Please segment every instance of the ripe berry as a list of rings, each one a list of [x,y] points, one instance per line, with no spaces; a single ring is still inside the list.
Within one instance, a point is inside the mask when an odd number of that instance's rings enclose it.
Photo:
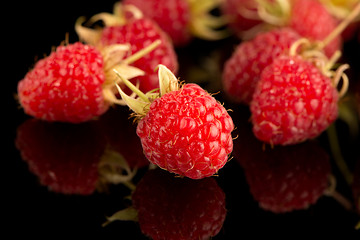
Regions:
[[[253,131],[256,137],[261,140],[273,144],[280,144],[285,145],[298,143],[317,136],[329,126],[337,118],[338,112],[338,108],[337,104],[339,97],[336,86],[329,77],[325,76],[314,64],[297,55],[293,56],[284,56],[277,57],[262,73],[260,80],[255,90],[250,107],[252,115]]]
[[[84,45],[78,42],[77,43],[59,47],[47,57],[37,62],[35,66],[18,85],[18,95],[20,103],[26,113],[37,118],[49,121],[80,122],[87,121],[104,113],[109,108],[109,103],[105,101],[102,85],[105,83],[104,64],[103,57],[99,51],[91,46]]]
[[[219,5],[219,0],[213,0],[149,0],[145,1],[139,0],[124,0],[123,4],[133,5],[140,9],[144,15],[152,19],[159,24],[159,25],[171,38],[175,46],[183,46],[189,43],[194,36],[210,40],[216,40],[224,37],[224,32],[215,29],[224,24],[222,18],[210,14],[210,11]]]
[[[122,97],[137,114],[139,118],[137,129],[137,135],[140,137],[144,153],[149,161],[164,169],[182,176],[186,176],[190,178],[197,179],[211,176],[224,166],[232,149],[233,144],[231,133],[234,127],[233,123],[231,118],[223,106],[219,103],[208,93],[196,84],[186,84],[179,88],[177,78],[163,65],[159,65],[159,70],[160,92],[144,94],[133,87],[132,88],[139,97],[136,99],[129,97],[119,88]],[[121,79],[125,82],[131,87],[126,79]]]
[[[302,36],[312,41],[322,41],[337,27],[338,23],[336,20],[319,1],[307,0],[294,0],[292,4],[292,9],[290,14],[290,18],[288,21],[288,25],[296,31]],[[332,40],[324,49],[325,53],[330,58],[337,50],[341,50],[342,46],[342,40],[340,35]]]
[[[221,11],[229,20],[229,28],[236,34],[240,37],[243,38],[246,31],[251,29],[263,22],[258,15],[257,10],[257,4],[256,0],[224,0],[221,4]]]
[[[112,90],[114,86],[113,71],[111,71],[114,66],[120,67],[120,71],[131,78],[143,74],[143,71],[127,65],[123,60],[124,52],[128,52],[128,47],[124,45],[113,45],[105,48],[101,51],[92,46],[77,42],[64,46],[60,46],[47,57],[37,62],[35,66],[18,84],[18,93],[19,101],[26,114],[47,121],[55,121],[76,123],[88,121],[103,114],[108,109],[110,104],[117,101]],[[156,46],[157,42],[152,45]]]
[[[259,80],[260,75],[264,68],[272,63],[275,58],[287,52],[290,47],[296,40],[300,39],[300,37],[296,32],[289,28],[285,28],[281,29],[275,29],[265,33],[261,33],[252,40],[239,44],[231,57],[225,62],[222,78],[223,87],[228,96],[234,101],[241,103],[249,104],[251,100],[256,86]]]
[[[247,0],[246,3],[249,7],[243,5],[237,4],[237,8],[234,7],[232,11],[225,12],[236,19],[243,20],[240,22],[233,22],[230,26],[237,34],[246,39],[251,39],[260,32],[276,27],[290,27],[303,37],[310,39],[312,41],[322,41],[335,29],[338,23],[336,19],[332,16],[326,8],[320,1],[308,0],[252,0],[254,1]],[[340,36],[337,36],[326,46],[325,51],[326,55],[330,57],[338,50],[342,49],[342,40]],[[253,24],[260,23],[249,29],[242,28],[243,22],[249,22]],[[248,19],[245,21],[242,19]]]
[[[28,164],[30,172],[37,176],[41,185],[48,187],[51,191],[64,194],[72,194],[87,195],[91,194],[95,191],[99,177],[98,166],[105,148],[105,144],[104,137],[102,133],[94,122],[80,124],[52,123],[41,121],[37,119],[29,119],[17,128],[16,146],[20,151],[22,159]]]
[[[80,38],[86,42],[100,48],[115,44],[129,44],[130,48],[125,58],[147,47],[157,40],[161,42],[155,49],[139,59],[129,59],[128,64],[144,71],[144,75],[135,77],[132,81],[140,83],[140,89],[146,92],[158,87],[157,75],[154,70],[160,63],[168,67],[172,71],[177,72],[178,68],[177,56],[173,46],[166,33],[151,19],[143,16],[139,9],[130,8],[119,4],[115,6],[114,15],[102,13],[96,15],[89,21],[103,20],[105,27],[101,29],[96,29],[87,28],[81,25],[82,19],[81,17],[76,26],[77,32]]]

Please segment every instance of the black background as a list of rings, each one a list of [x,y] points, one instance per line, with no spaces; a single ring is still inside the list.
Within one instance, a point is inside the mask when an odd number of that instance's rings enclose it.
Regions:
[[[6,97],[3,101],[5,112],[2,117],[5,122],[2,126],[5,145],[2,157],[2,187],[1,196],[6,202],[2,204],[4,215],[2,214],[2,228],[10,233],[12,237],[18,236],[51,238],[61,236],[70,239],[90,237],[105,239],[146,239],[141,233],[137,224],[132,222],[115,223],[105,228],[101,226],[107,216],[122,208],[123,204],[122,198],[128,194],[127,189],[120,186],[115,186],[110,195],[96,193],[90,197],[74,196],[67,196],[50,192],[44,187],[39,185],[36,177],[29,172],[26,163],[22,161],[20,156],[14,144],[17,126],[30,117],[24,115],[15,98],[17,82],[22,79],[28,70],[32,67],[36,60],[50,53],[52,47],[60,44],[68,33],[70,43],[78,40],[74,31],[74,23],[79,16],[90,16],[103,11],[111,12],[114,1],[65,1],[60,2],[46,1],[38,1],[14,2],[3,8],[2,15],[2,21],[3,61],[5,65],[2,69],[2,82],[1,95]],[[236,161],[230,161],[216,180],[226,193],[228,213],[223,229],[215,239],[248,239],[261,236],[272,237],[286,237],[290,239],[298,235],[322,237],[321,239],[338,234],[343,239],[359,239],[359,234],[355,235],[354,224],[358,216],[352,213],[346,212],[337,202],[330,198],[321,198],[317,204],[308,210],[279,215],[261,210],[250,194],[241,168]],[[178,49],[180,58],[185,58],[193,53],[196,48],[198,55],[206,54],[212,47],[224,46],[229,49],[234,47],[232,40],[215,43],[208,43],[197,40],[188,49]],[[346,46],[345,53],[351,56],[350,60],[353,69],[360,69],[360,60],[353,56],[360,56],[359,48],[353,42]],[[348,197],[352,194],[345,189],[343,194]],[[340,180],[340,187],[344,182]]]

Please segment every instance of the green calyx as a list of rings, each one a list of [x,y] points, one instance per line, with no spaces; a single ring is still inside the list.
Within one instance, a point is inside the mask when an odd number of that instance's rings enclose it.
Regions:
[[[267,23],[277,26],[284,26],[287,22],[290,17],[291,11],[291,6],[290,1],[286,0],[277,0],[273,1],[265,0],[255,0],[258,4],[258,13],[259,17]]]
[[[138,118],[144,117],[149,110],[151,104],[155,99],[160,97],[169,92],[179,90],[180,87],[179,82],[175,75],[164,65],[160,64],[158,67],[159,89],[155,89],[146,93],[144,93],[136,86],[118,72],[115,69],[114,71],[116,74],[127,87],[133,91],[134,96],[130,96],[125,93],[117,83],[116,85],[117,89],[122,99],[130,109],[132,109]]]

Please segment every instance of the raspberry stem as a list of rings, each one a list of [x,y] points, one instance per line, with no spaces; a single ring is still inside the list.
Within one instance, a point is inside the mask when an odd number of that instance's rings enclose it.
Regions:
[[[267,0],[255,0],[258,4],[258,14],[260,18],[266,22],[276,26],[281,26],[285,25],[290,16],[291,9],[290,2],[291,1],[285,0],[279,0],[271,1],[271,2]]]
[[[334,124],[331,124],[327,130],[328,138],[332,155],[334,159],[335,163],[342,174],[344,178],[349,185],[351,185],[353,181],[353,176],[347,165],[345,160],[342,155],[335,126]]]
[[[101,160],[99,166],[99,171],[101,175],[101,178],[105,180],[105,182],[115,184],[124,183],[124,184],[131,181],[136,174],[137,173],[137,169],[131,169],[128,164],[126,160],[122,155],[112,150],[106,148],[105,152],[101,158]]]
[[[329,187],[324,191],[324,195],[330,197],[331,197],[344,207],[346,210],[350,211],[353,207],[353,206],[352,202],[337,191],[336,192],[336,187],[337,183],[336,179],[334,175],[330,174],[328,178],[329,182]]]
[[[191,20],[189,23],[189,29],[193,35],[203,39],[210,40],[217,40],[222,39],[226,37],[230,34],[227,29],[215,29],[217,28],[225,26],[227,22],[226,18],[222,16],[215,16],[210,14],[210,11],[220,5],[222,0],[188,0],[189,6],[190,6]]]
[[[148,97],[138,88],[134,85],[127,79],[122,76],[119,72],[114,69],[114,71],[116,74],[127,87],[129,88],[138,96],[144,101],[146,102],[150,102]],[[118,90],[121,91],[121,88],[116,84]]]
[[[146,55],[155,49],[161,44],[161,40],[158,39],[148,46],[140,50],[134,54],[130,56],[122,61],[125,64],[131,64],[133,63],[139,59]]]
[[[333,84],[336,88],[339,84],[340,80],[342,80],[342,86],[339,92],[339,98],[343,97],[346,93],[348,89],[349,85],[349,80],[346,74],[344,74],[344,71],[350,67],[348,64],[343,64],[336,70],[335,75],[333,78]]]
[[[323,49],[326,46],[339,35],[343,32],[348,25],[360,14],[360,4],[359,2],[346,18],[345,17],[338,26],[322,41],[318,43],[317,48],[319,50]]]

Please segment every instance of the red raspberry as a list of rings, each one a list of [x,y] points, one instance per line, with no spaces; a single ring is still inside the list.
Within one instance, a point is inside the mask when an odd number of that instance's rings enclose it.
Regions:
[[[175,46],[185,45],[190,41],[191,37],[191,33],[188,25],[190,21],[191,15],[190,17],[189,3],[188,1],[180,0],[149,0],[145,1],[141,0],[124,0],[122,4],[130,4],[135,6],[141,10],[144,15],[154,20],[169,36],[173,42]]]
[[[292,8],[288,26],[292,28],[304,37],[312,41],[321,41],[325,39],[337,26],[338,22],[336,20],[319,1],[309,0],[293,0]],[[324,48],[325,54],[330,57],[338,50],[342,49],[342,41],[341,36],[337,36]]]
[[[216,17],[208,13],[219,4],[219,0],[199,0],[195,1],[191,0],[149,0],[145,1],[139,0],[124,0],[123,3],[133,5],[140,9],[144,14],[146,16],[152,19],[159,24],[159,25],[171,38],[175,46],[183,46],[189,43],[194,36],[197,36],[201,38],[212,40],[216,40],[224,36],[222,31],[213,30],[222,25],[223,25],[221,17]]]
[[[299,33],[300,35],[313,41],[323,41],[337,26],[338,22],[328,11],[324,5],[319,1],[313,0],[273,0],[255,1],[245,0],[242,6],[238,3],[234,4],[229,0],[227,0],[228,4],[232,9],[224,12],[230,16],[230,18],[233,17],[235,22],[230,24],[230,26],[237,34],[246,39],[249,39],[258,33],[274,27],[289,27]],[[325,52],[328,57],[330,57],[338,50],[342,49],[342,41],[341,36],[336,36],[325,48]],[[252,28],[248,29],[243,27],[244,23],[250,27],[253,24]]]
[[[239,35],[239,37],[243,37],[245,32],[260,24],[263,21],[257,15],[257,4],[256,0],[223,0],[221,6],[221,10],[224,15],[229,19],[229,26],[235,34]]]
[[[231,118],[223,106],[219,103],[208,93],[196,84],[185,84],[183,87],[179,88],[177,79],[164,65],[159,65],[160,93],[147,96],[138,91],[136,92],[140,98],[134,99],[127,96],[119,89],[122,97],[129,105],[132,109],[140,115],[140,120],[137,127],[137,133],[141,140],[144,152],[147,158],[153,163],[164,169],[174,173],[196,179],[207,177],[214,174],[225,165],[233,146],[231,133],[234,127],[233,123]]]
[[[151,44],[157,40],[161,40],[161,44],[155,49],[146,55],[132,63],[131,65],[136,67],[144,71],[145,75],[136,77],[133,81],[138,81],[140,84],[140,89],[146,92],[158,87],[158,79],[155,70],[158,64],[163,64],[176,73],[178,69],[177,57],[172,45],[167,36],[152,20],[145,18],[136,19],[136,18],[127,19],[126,25],[118,25],[105,27],[102,32],[100,40],[100,44],[106,46],[114,44],[123,44],[130,43],[130,50],[129,54],[135,53]]]
[[[289,28],[284,28],[282,29],[277,29],[264,33],[260,34],[250,41],[241,43],[237,48],[229,60],[225,63],[222,78],[223,87],[228,96],[235,101],[241,103],[249,104],[258,81],[261,73],[264,68],[272,63],[275,58],[288,51],[289,47],[297,40],[301,38],[296,32]]]
[[[104,137],[95,122],[80,124],[52,123],[41,121],[37,119],[29,119],[17,128],[16,145],[20,152],[23,160],[27,162],[30,171],[38,177],[41,185],[46,186],[52,191],[64,194],[71,194],[88,195],[94,192],[99,178],[98,167],[101,157],[105,149],[105,142]]]
[[[317,202],[319,198],[325,194],[328,187],[328,182],[331,171],[331,167],[328,154],[321,148],[313,142],[308,142],[292,146],[269,148],[265,151],[262,151],[261,143],[259,141],[256,148],[253,145],[251,158],[246,159],[242,159],[242,166],[244,167],[246,179],[249,185],[251,193],[261,208],[276,213],[282,213],[297,210],[305,209]]]
[[[102,86],[105,82],[104,63],[102,55],[98,50],[91,46],[84,45],[78,42],[77,43],[59,47],[47,57],[37,62],[35,66],[18,85],[18,94],[19,100],[26,113],[37,118],[50,121],[60,121],[77,123],[89,120],[104,113],[109,108],[109,103],[104,99]]]
[[[144,71],[145,74],[136,77],[131,81],[140,83],[140,89],[146,92],[159,87],[155,70],[158,64],[164,64],[173,71],[177,73],[178,67],[177,57],[174,48],[167,35],[153,20],[144,16],[136,7],[124,6],[120,4],[115,4],[114,10],[114,14],[104,13],[100,13],[92,17],[88,22],[103,20],[105,27],[94,29],[82,26],[83,18],[79,18],[76,27],[77,32],[80,38],[84,41],[100,48],[115,44],[127,44],[131,47],[127,56],[147,47],[157,40],[161,43],[153,50],[140,58],[131,59],[126,61],[130,66],[134,66]]]
[[[138,218],[141,230],[144,234],[154,239],[163,239],[169,240],[173,239],[182,240],[189,240],[208,239],[218,234],[222,227],[226,216],[225,201],[225,194],[214,179],[210,178],[198,180],[175,178],[171,175],[163,171],[156,169],[146,173],[137,186],[132,196],[133,206],[138,211]]]
[[[337,104],[339,96],[337,90],[333,85],[332,80],[324,75],[321,71],[310,62],[305,60],[299,56],[281,56],[276,59],[262,73],[253,97],[250,107],[252,115],[253,130],[255,135],[261,140],[273,144],[295,144],[317,136],[323,131],[337,118],[338,112],[338,108]]]

